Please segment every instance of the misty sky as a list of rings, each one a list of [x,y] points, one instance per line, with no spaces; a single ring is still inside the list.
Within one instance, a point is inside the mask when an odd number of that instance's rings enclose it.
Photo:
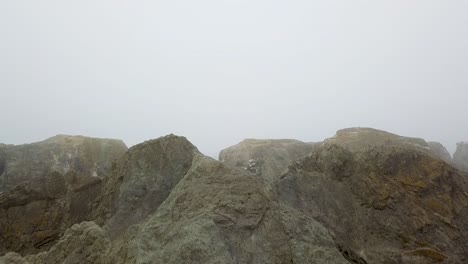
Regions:
[[[129,146],[170,133],[187,136],[205,154],[216,156],[219,150],[247,138],[295,138],[307,141],[319,141],[333,135],[337,129],[354,126],[374,127],[407,136],[415,136],[441,142],[453,151],[457,141],[468,139],[468,1],[457,0],[371,0],[282,1],[272,0],[179,0],[163,1],[83,0],[77,1],[55,0],[2,0],[0,4],[0,142],[16,144],[38,141],[57,134],[78,134],[100,137],[122,138]]]

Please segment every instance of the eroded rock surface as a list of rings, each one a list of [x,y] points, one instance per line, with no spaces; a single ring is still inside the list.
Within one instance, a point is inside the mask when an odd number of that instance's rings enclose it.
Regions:
[[[311,153],[319,144],[315,143],[306,143],[296,140],[285,139],[272,140],[247,139],[236,145],[220,151],[219,160],[228,165],[244,169],[263,178],[268,182],[271,182],[278,179],[281,174],[284,173],[291,161],[299,159]]]
[[[23,254],[33,253],[49,249],[63,234],[65,230],[74,224],[93,219],[95,215],[94,208],[96,208],[95,200],[100,197],[103,178],[109,174],[112,164],[116,159],[121,157],[126,150],[126,146],[119,140],[96,139],[84,137],[57,136],[42,142],[18,146],[6,145],[0,146],[0,164],[1,174],[4,190],[0,195],[0,254],[10,250]]]
[[[441,143],[437,142],[427,142],[430,148],[435,155],[440,159],[448,163],[452,164],[453,162],[452,156],[451,155],[448,151]]]
[[[232,151],[229,160],[239,160],[248,165],[217,161],[203,155],[185,138],[172,135],[148,141],[131,148],[111,168],[108,176],[97,184],[80,177],[57,173],[47,182],[56,183],[38,190],[36,185],[20,185],[0,196],[1,208],[22,208],[14,218],[27,214],[29,208],[50,208],[30,205],[45,200],[56,208],[69,208],[78,199],[70,195],[81,190],[93,198],[81,209],[83,196],[75,204],[75,211],[86,210],[86,216],[82,223],[74,225],[42,252],[8,253],[0,258],[0,263],[42,264],[67,263],[123,264],[128,263],[332,263],[340,264],[435,263],[467,263],[468,209],[467,179],[448,163],[438,158],[428,143],[421,139],[405,138],[379,130],[356,128],[339,131],[335,137],[313,147],[287,141],[283,147],[260,146],[263,154],[285,155],[288,166],[281,162],[279,167],[269,168],[267,163],[257,163],[250,152]],[[289,155],[289,144],[298,144],[305,154]],[[90,186],[98,186],[94,196],[86,192]],[[70,213],[57,216],[72,220]],[[270,177],[263,177],[265,171],[271,171]],[[256,174],[260,164],[263,174]],[[52,217],[55,212],[51,207],[48,211]],[[17,246],[26,245],[31,242],[20,242]],[[6,228],[16,224],[10,221]]]
[[[104,197],[114,200],[117,206],[109,212],[110,216],[102,229],[91,223],[82,224],[71,228],[59,242],[48,251],[35,255],[30,255],[23,258],[14,254],[6,254],[0,261],[9,261],[13,259],[16,263],[277,263],[329,263],[346,264],[347,262],[336,246],[328,230],[315,220],[293,209],[282,206],[271,193],[264,191],[264,180],[241,169],[233,168],[200,154],[193,145],[184,138],[171,135],[153,141],[149,141],[130,149],[113,171],[122,172],[112,176],[106,184],[117,180],[116,194],[112,196],[110,188],[106,190]],[[138,192],[135,196],[133,187],[141,185],[145,185],[144,192]],[[136,224],[130,227],[127,222],[117,220],[125,217],[129,218]],[[75,258],[68,257],[71,253]]]
[[[27,181],[35,184],[41,182],[46,175],[54,171],[64,175],[71,171],[80,176],[90,176],[104,178],[109,172],[115,159],[121,158],[127,149],[126,145],[120,140],[91,138],[80,136],[76,136],[59,135],[41,142],[16,146],[12,145],[6,145],[0,146],[0,183],[1,181],[0,191],[5,191],[10,189],[22,182]]]
[[[316,219],[332,231],[336,242],[347,259],[352,263],[466,263],[468,259],[467,245],[468,239],[468,200],[466,179],[452,166],[428,154],[422,142],[371,130],[348,130],[339,132],[337,136],[328,141],[316,152],[291,166],[288,173],[283,176],[276,186],[280,201],[284,201],[287,206],[297,209]]]
[[[139,222],[154,212],[166,199],[173,189],[184,176],[191,167],[194,156],[200,153],[196,147],[189,142],[186,138],[173,135],[169,135],[157,139],[148,141],[130,148],[123,158],[117,164],[109,177],[106,181],[100,208],[97,214],[111,216],[109,220],[105,218],[99,221],[107,221],[107,226],[111,229],[113,234],[117,235],[124,231],[130,226]]]

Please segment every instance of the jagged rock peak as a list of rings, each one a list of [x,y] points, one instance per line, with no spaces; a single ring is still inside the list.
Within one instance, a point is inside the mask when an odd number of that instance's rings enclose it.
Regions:
[[[192,152],[196,153],[200,153],[196,146],[195,146],[185,137],[176,135],[171,133],[171,134],[154,139],[151,139],[143,142],[134,146],[129,149],[129,152],[135,151],[137,149],[141,149],[150,146],[158,145],[162,146],[164,151],[164,147],[168,146],[169,147],[183,147]]]
[[[194,145],[184,137],[171,134],[155,139],[146,141],[130,148],[111,173],[111,176],[106,179],[101,210],[98,210],[99,215],[110,215],[107,225],[114,235],[118,235],[122,233],[130,226],[138,223],[157,210],[161,203],[165,200],[172,190],[185,175],[192,165],[194,157],[198,155],[202,155]],[[106,219],[100,219],[98,222],[106,221]]]

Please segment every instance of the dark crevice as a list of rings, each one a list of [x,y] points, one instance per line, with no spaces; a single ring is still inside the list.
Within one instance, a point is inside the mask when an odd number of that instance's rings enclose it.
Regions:
[[[44,248],[42,247],[46,247],[52,243],[54,243],[55,242],[57,237],[55,236],[52,236],[48,237],[34,244],[34,248],[35,247],[39,249]]]
[[[348,248],[341,245],[337,245],[337,247],[340,252],[343,256],[349,263],[358,264],[367,264],[366,260],[365,260],[357,254],[352,250]]]

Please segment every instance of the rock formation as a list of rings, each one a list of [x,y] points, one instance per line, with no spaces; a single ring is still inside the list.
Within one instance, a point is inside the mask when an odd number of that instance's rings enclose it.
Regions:
[[[13,145],[0,145],[0,183],[1,181],[0,191],[9,190],[21,182],[26,181],[33,183],[40,183],[44,178],[44,176],[54,171],[64,175],[71,171],[76,175],[81,176],[90,176],[104,178],[108,173],[114,160],[119,158],[126,152],[127,148],[125,144],[120,140],[91,138],[79,136],[75,136],[58,135],[44,141],[36,143],[15,146]]]
[[[48,251],[23,257],[13,253],[6,254],[0,261],[12,263],[179,263],[321,263],[324,262],[342,264],[347,263],[332,239],[327,229],[317,221],[289,208],[283,208],[273,196],[264,190],[265,181],[241,169],[231,167],[200,154],[196,148],[184,138],[170,135],[132,147],[113,169],[112,176],[107,179],[99,203],[115,205],[105,213],[109,218],[104,219],[102,229],[91,222],[76,225],[66,232],[64,237]]]
[[[0,179],[3,179],[4,192],[0,194],[0,254],[10,250],[23,254],[28,253],[33,253],[49,249],[63,233],[68,228],[77,223],[88,220],[94,219],[95,200],[100,196],[102,185],[102,178],[108,174],[113,161],[122,156],[126,148],[122,141],[65,136],[57,136],[42,142],[18,146],[3,146],[3,155],[0,154],[0,164],[3,169]]]
[[[453,161],[456,167],[465,172],[468,172],[468,143],[464,142],[458,142],[457,145],[456,151],[453,156]]]
[[[277,179],[287,168],[290,162],[301,158],[312,152],[319,144],[315,143],[306,143],[296,140],[285,139],[277,140],[269,140],[247,139],[236,145],[220,151],[219,160],[230,166],[233,166],[247,170],[254,174],[263,177],[267,182],[271,182]]]
[[[336,136],[314,146],[295,141],[246,141],[221,153],[224,161],[220,162],[203,155],[185,138],[172,135],[145,142],[131,148],[111,167],[107,176],[101,179],[95,194],[83,208],[86,216],[66,223],[75,224],[65,232],[58,232],[51,243],[38,251],[20,251],[33,240],[29,234],[22,236],[28,238],[7,246],[11,251],[0,258],[0,263],[24,264],[85,263],[107,264],[142,263],[332,263],[340,264],[433,263],[466,263],[468,259],[468,180],[456,169],[436,156],[428,143],[421,139],[407,138],[372,129],[355,128],[338,131]],[[14,219],[45,215],[29,209],[28,204],[46,202],[67,210],[79,198],[73,196],[71,176],[56,172],[47,176],[50,183],[40,187],[22,184],[0,195],[0,208],[16,208]],[[69,213],[61,215],[51,208],[46,211],[50,219],[39,223],[65,223],[62,219],[71,219]],[[11,220],[1,229],[21,224]],[[38,229],[54,229],[42,226]]]
[[[297,208],[322,223],[332,231],[334,239],[343,253],[351,263],[466,263],[468,259],[467,245],[468,239],[468,199],[466,178],[450,165],[428,154],[422,141],[416,147],[417,140],[407,139],[380,131],[364,129],[353,129],[338,132],[336,137],[326,141],[317,152],[290,166],[289,172],[282,176],[276,187],[279,199],[292,208]]]
[[[448,151],[441,143],[437,142],[427,142],[431,150],[435,155],[438,158],[450,164],[454,163],[451,155]]]

